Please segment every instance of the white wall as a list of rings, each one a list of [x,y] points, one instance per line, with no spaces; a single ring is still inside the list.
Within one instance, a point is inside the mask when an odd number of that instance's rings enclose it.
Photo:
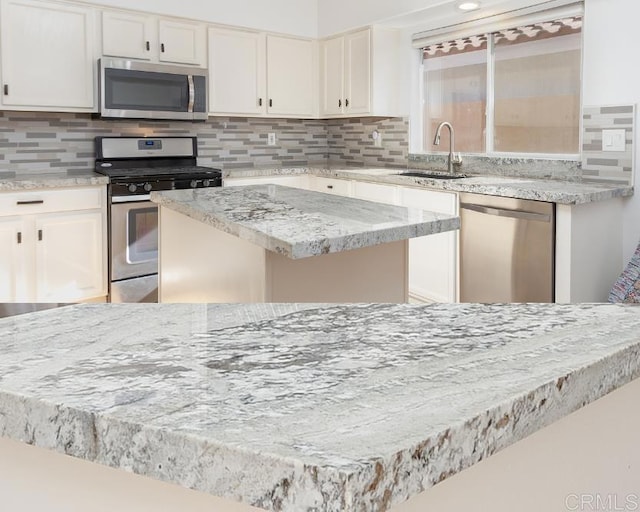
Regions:
[[[246,27],[309,37],[317,37],[318,21],[318,0],[84,0],[88,3],[138,10],[155,13],[178,16],[212,22]]]
[[[584,48],[583,101],[585,105],[628,104],[640,103],[640,68],[638,61],[637,23],[640,18],[640,2],[636,0],[585,0]],[[630,258],[640,238],[640,194],[637,190],[635,195],[625,201],[623,227],[623,256],[625,265]],[[638,184],[638,169],[640,149],[640,138],[638,134],[638,123],[636,119],[635,150],[635,183]]]

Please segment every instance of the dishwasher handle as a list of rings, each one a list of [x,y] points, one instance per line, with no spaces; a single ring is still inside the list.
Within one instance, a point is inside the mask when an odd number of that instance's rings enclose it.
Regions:
[[[515,210],[491,207],[468,203],[460,203],[460,208],[494,216],[507,217],[526,220],[550,223],[551,221],[551,215],[526,211],[520,210]]]

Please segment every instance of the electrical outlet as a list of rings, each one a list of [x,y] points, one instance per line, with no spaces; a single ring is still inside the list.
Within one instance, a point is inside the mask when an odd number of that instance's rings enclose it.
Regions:
[[[625,129],[606,129],[602,131],[602,151],[607,152],[624,152],[626,149],[626,133]]]
[[[382,135],[376,130],[371,134],[372,138],[374,141],[374,146],[379,147],[383,146],[382,145]]]
[[[268,146],[272,146],[276,145],[276,135],[274,132],[270,132],[268,133],[267,142]]]

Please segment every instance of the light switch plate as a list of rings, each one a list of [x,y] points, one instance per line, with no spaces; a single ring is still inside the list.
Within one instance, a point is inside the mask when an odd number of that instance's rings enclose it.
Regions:
[[[276,145],[276,134],[273,132],[269,132],[268,135],[267,140],[267,144],[268,146],[272,146]]]
[[[604,129],[602,132],[602,151],[607,152],[624,152],[626,149],[626,129]]]

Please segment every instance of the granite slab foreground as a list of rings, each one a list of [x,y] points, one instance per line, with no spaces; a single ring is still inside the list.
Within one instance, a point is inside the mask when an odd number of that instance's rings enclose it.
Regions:
[[[618,305],[278,305],[111,305],[74,306],[0,319],[0,435],[275,511],[382,512],[639,376],[640,367],[640,307]]]
[[[390,205],[277,185],[251,185],[253,186],[151,192],[152,201],[271,251],[294,259],[344,251],[454,230],[460,227],[459,217],[416,209]]]
[[[11,171],[0,171],[0,192],[7,191],[21,191],[39,189],[64,188],[69,187],[105,185],[109,183],[109,177],[90,171],[74,171],[47,171],[28,173],[18,173]]]

